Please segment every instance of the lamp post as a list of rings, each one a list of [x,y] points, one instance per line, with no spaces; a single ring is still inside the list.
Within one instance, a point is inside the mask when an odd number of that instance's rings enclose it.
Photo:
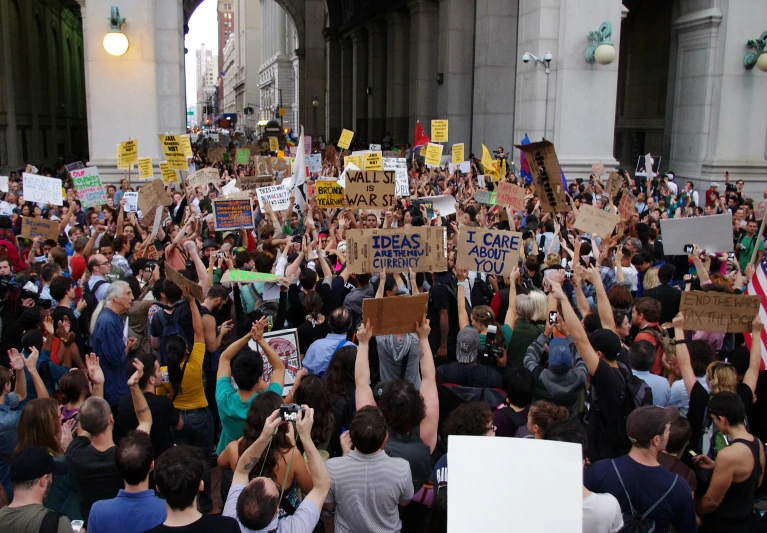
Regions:
[[[110,55],[117,56],[121,56],[126,53],[129,47],[129,40],[122,30],[122,25],[126,23],[126,19],[120,17],[119,8],[112,5],[109,19],[110,31],[104,36],[103,43],[104,48]]]
[[[523,63],[529,63],[532,59],[536,65],[539,63],[545,67],[546,81],[545,103],[544,114],[544,127],[543,138],[546,139],[547,127],[548,101],[549,97],[549,84],[550,64],[553,59],[551,52],[548,52],[541,58],[527,52],[525,52],[522,57]]]

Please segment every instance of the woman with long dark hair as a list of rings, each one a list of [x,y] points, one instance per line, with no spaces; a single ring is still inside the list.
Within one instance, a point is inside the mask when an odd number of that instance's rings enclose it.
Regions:
[[[334,416],[331,407],[331,399],[323,379],[318,376],[306,374],[292,391],[294,404],[306,405],[314,409],[314,420],[311,433],[313,441],[318,450],[323,451],[328,449],[329,443],[334,427]]]
[[[331,458],[341,456],[342,452],[340,444],[340,437],[342,430],[350,428],[352,419],[356,411],[355,402],[355,375],[354,375],[357,352],[357,346],[343,346],[332,357],[325,375],[325,385],[329,395],[334,419],[334,431],[329,444],[328,449]]]

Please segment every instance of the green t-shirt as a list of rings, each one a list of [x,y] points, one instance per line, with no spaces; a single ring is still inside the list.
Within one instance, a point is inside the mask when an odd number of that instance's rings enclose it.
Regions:
[[[245,422],[251,402],[261,393],[255,393],[246,402],[241,399],[237,391],[233,388],[229,376],[218,378],[216,385],[216,399],[222,426],[222,431],[217,450],[217,455],[221,454],[229,443],[243,436]],[[283,387],[278,383],[272,383],[262,392],[269,391],[282,395]]]
[[[742,271],[745,271],[745,269],[749,263],[753,254],[754,248],[754,239],[759,237],[757,235],[753,238],[746,236],[741,237],[738,242],[741,246],[741,247],[738,253],[738,262]],[[764,240],[760,238],[759,247],[759,251],[764,251]]]
[[[511,327],[506,324],[502,324],[501,328],[506,344],[505,348],[508,352],[509,345],[511,341],[513,331]],[[480,345],[480,349],[484,348],[486,340],[486,334],[479,334]],[[467,328],[474,328],[470,325],[466,325]]]

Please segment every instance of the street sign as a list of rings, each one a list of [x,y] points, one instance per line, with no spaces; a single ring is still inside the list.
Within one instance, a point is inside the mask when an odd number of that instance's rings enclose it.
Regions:
[[[192,111],[187,111],[187,113],[185,114],[190,115],[194,115],[194,112]]]

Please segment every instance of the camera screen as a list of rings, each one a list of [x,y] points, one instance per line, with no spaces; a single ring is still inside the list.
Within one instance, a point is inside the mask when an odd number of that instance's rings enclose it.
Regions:
[[[734,260],[735,258],[735,253],[733,252],[729,252],[728,255],[728,257],[730,260]]]
[[[692,244],[686,244],[684,248],[685,253],[692,253],[694,248]]]
[[[556,311],[552,311],[550,312],[549,313],[549,324],[555,324],[557,320],[557,313]]]

